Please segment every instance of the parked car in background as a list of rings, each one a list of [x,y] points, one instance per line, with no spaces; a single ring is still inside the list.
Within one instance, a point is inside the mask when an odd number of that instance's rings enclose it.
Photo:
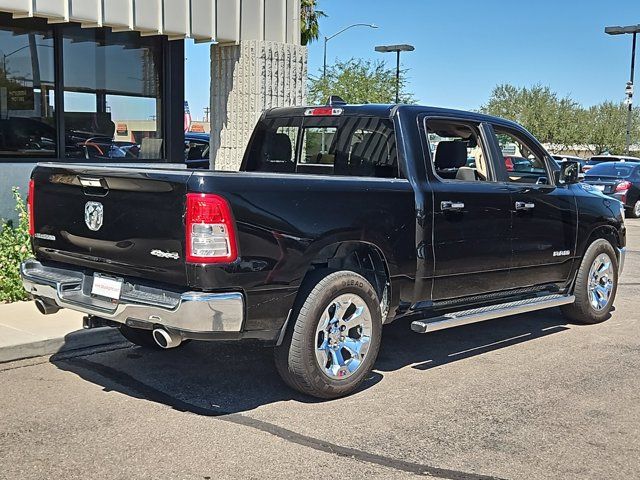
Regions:
[[[531,161],[524,157],[518,156],[508,155],[504,157],[506,170],[509,172],[524,172],[531,173],[534,167]]]
[[[205,133],[193,133],[187,132],[185,135],[185,162],[188,168],[205,169],[209,169],[209,149],[210,135]]]
[[[595,189],[620,201],[624,204],[629,216],[633,218],[640,218],[640,163],[630,162],[603,162],[591,168],[585,176],[585,183],[592,185]]]
[[[582,168],[583,173],[585,173],[595,166],[601,163],[610,162],[640,162],[640,158],[630,156],[614,155],[599,155],[590,157],[586,164]]]
[[[560,164],[567,161],[573,161],[578,162],[579,165],[581,170],[587,162],[587,159],[578,156],[568,155],[557,154],[551,156]]]

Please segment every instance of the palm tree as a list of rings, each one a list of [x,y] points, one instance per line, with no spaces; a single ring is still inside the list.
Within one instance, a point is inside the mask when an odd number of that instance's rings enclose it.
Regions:
[[[320,36],[318,19],[327,16],[323,11],[316,9],[317,0],[301,0],[301,44],[306,45],[311,42],[317,40]]]

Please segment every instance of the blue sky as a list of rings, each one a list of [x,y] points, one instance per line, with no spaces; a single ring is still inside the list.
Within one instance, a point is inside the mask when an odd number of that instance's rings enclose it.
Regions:
[[[394,55],[374,53],[374,45],[410,42],[417,50],[402,56],[403,67],[408,69],[409,88],[415,95],[419,103],[465,109],[476,109],[486,102],[493,87],[500,82],[528,86],[538,83],[548,85],[561,95],[569,94],[576,100],[586,106],[606,100],[622,100],[630,66],[631,36],[605,36],[604,27],[608,25],[640,24],[640,0],[510,0],[464,0],[453,2],[426,0],[319,0],[319,7],[329,15],[321,21],[321,35],[330,35],[352,23],[375,23],[379,29],[353,28],[328,42],[328,63],[355,57],[371,59],[386,59],[391,68],[395,61]],[[208,82],[203,82],[209,63],[208,46],[188,43],[187,48],[186,96],[195,118],[202,118],[202,108],[208,104]],[[309,46],[309,73],[317,74],[322,65],[323,41],[319,40]],[[639,38],[636,84],[640,82],[640,42]]]

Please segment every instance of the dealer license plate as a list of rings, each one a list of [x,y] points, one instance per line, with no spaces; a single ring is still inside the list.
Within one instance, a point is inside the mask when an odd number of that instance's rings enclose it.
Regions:
[[[94,275],[91,294],[117,300],[120,298],[122,287],[122,281],[104,276]]]

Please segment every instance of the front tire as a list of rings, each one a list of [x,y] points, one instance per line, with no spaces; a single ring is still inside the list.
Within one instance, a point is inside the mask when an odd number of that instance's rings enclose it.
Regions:
[[[635,204],[628,210],[628,214],[630,218],[640,218],[640,200],[639,200],[635,202]]]
[[[351,271],[329,273],[300,292],[305,296],[300,299],[300,305],[282,344],[275,349],[275,361],[278,371],[285,382],[294,389],[309,395],[325,399],[337,398],[348,394],[357,389],[372,368],[379,350],[382,328],[382,319],[379,300],[374,288],[363,276]]]
[[[577,323],[592,324],[599,323],[607,319],[612,308],[617,290],[618,278],[618,261],[613,247],[606,239],[597,239],[589,246],[583,258],[577,274],[574,290],[575,303],[561,307],[562,312],[568,319]]]

